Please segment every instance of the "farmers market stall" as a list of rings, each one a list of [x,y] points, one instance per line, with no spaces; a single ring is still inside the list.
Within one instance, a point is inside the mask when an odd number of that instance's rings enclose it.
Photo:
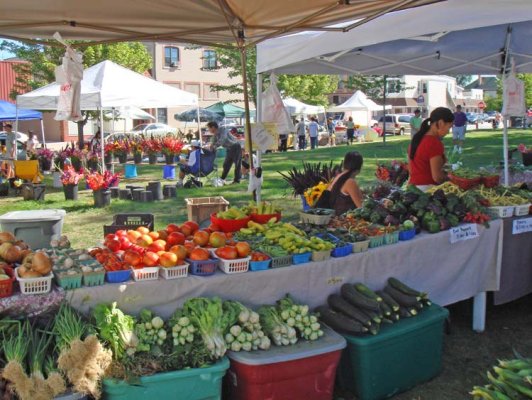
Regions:
[[[494,220],[488,229],[479,227],[479,238],[451,244],[448,231],[437,234],[421,234],[413,240],[379,248],[346,257],[257,272],[229,275],[219,272],[209,277],[189,276],[185,279],[171,281],[129,282],[119,284],[80,288],[69,293],[68,299],[74,307],[84,311],[101,302],[115,301],[127,312],[133,312],[146,307],[152,309],[162,316],[168,315],[188,298],[196,296],[228,296],[251,305],[260,305],[288,293],[313,307],[322,303],[329,294],[337,291],[344,282],[363,281],[373,288],[381,287],[388,277],[395,276],[412,286],[428,291],[437,304],[446,305],[470,298],[482,292],[498,290],[499,284],[500,262],[498,258],[502,223]]]
[[[532,219],[529,215],[524,217],[516,217],[503,219],[503,235],[502,258],[500,281],[500,289],[494,293],[494,304],[497,305],[507,303],[522,297],[532,292],[532,270],[531,266],[532,260],[532,228]],[[520,230],[515,230],[520,228],[516,224],[523,226]]]

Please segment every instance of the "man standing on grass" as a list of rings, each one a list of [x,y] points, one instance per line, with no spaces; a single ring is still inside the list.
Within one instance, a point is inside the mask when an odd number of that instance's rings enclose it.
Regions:
[[[232,184],[240,184],[241,174],[242,148],[238,140],[231,134],[227,132],[224,128],[220,128],[216,121],[207,122],[207,128],[212,135],[211,142],[211,147],[214,152],[220,146],[226,148],[226,155],[223,164],[223,171],[220,179],[225,182],[225,180],[233,164],[235,165],[234,178]]]
[[[462,153],[463,143],[464,143],[467,124],[467,118],[466,114],[462,110],[461,104],[456,106],[456,111],[454,114],[454,122],[452,131],[453,135],[453,141],[454,147],[453,152],[457,152],[460,154]]]
[[[317,122],[315,117],[312,117],[308,127],[309,131],[309,135],[311,144],[311,149],[314,149],[318,147],[318,134],[319,126]]]
[[[411,136],[413,137],[419,130],[421,126],[422,122],[421,113],[419,109],[415,109],[414,115],[410,120]]]
[[[307,127],[304,120],[304,117],[302,117],[300,122],[296,125],[296,132],[298,139],[298,150],[304,150],[306,146],[306,133]]]

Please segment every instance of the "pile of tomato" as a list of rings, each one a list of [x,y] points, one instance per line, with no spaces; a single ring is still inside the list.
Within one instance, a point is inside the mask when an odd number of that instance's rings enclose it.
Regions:
[[[105,249],[97,247],[88,253],[99,262],[103,266],[105,270],[110,272],[115,271],[119,271],[129,269],[129,266],[125,262],[121,260],[119,256],[108,249]]]
[[[463,220],[463,221],[473,223],[480,224],[484,224],[490,221],[491,220],[490,216],[481,212],[474,213],[468,212],[465,216]]]
[[[254,251],[254,252],[251,253],[251,261],[266,261],[270,259],[271,258],[267,255],[263,253]]]

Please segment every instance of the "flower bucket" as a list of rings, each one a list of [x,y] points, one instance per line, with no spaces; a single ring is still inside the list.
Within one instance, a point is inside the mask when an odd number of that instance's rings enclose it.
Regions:
[[[165,161],[167,165],[173,165],[174,163],[175,156],[173,154],[169,155],[170,154],[165,154]]]
[[[68,184],[70,185],[64,185],[63,187],[65,198],[65,200],[78,200],[78,185],[72,184]]]
[[[49,171],[51,168],[51,160],[47,159],[40,159],[39,161],[40,167],[42,171]]]
[[[526,166],[531,166],[532,164],[532,152],[528,152],[526,153],[522,153],[522,157],[523,165]]]
[[[88,169],[93,171],[98,170],[98,160],[88,160],[87,163],[87,167]]]
[[[111,153],[107,153],[109,154],[105,154],[104,159],[105,164],[108,165],[106,164],[111,164],[113,161],[113,154]]]
[[[142,163],[142,153],[134,153],[134,162],[135,164],[139,164]]]
[[[149,157],[149,164],[152,165],[156,164],[157,160],[157,154],[149,154],[148,159]]]
[[[93,191],[93,195],[94,199],[95,207],[102,208],[110,205],[111,201],[111,194],[110,190],[95,190],[97,191]]]
[[[82,168],[82,164],[80,159],[76,157],[71,157],[71,163],[74,168],[77,172],[80,172]]]
[[[61,180],[61,172],[57,171],[54,171],[53,174],[53,188],[59,188],[63,187]]]

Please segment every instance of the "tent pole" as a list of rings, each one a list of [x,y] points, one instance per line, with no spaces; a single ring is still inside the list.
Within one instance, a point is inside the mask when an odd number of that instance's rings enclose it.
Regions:
[[[383,84],[383,143],[385,146],[386,142],[386,89],[387,75],[384,75]]]
[[[256,123],[262,123],[262,97],[263,85],[262,74],[258,73],[256,77],[256,91],[257,95],[256,114]],[[262,153],[259,148],[257,151],[257,163],[259,168],[262,162],[261,157],[262,159]],[[261,202],[261,187],[260,185],[256,191],[256,198],[257,202]],[[252,159],[252,155],[250,152],[250,160]]]
[[[105,172],[106,167],[105,164],[105,157],[104,150],[105,146],[104,141],[104,137],[103,116],[103,111],[102,107],[99,108],[100,124],[100,137],[101,157],[101,165],[102,173]],[[114,107],[113,109],[113,126],[114,124]],[[113,128],[113,132],[114,134],[114,130]]]
[[[508,120],[506,115],[503,115],[503,149],[504,171],[504,185],[507,186],[509,185],[508,145]],[[511,40],[512,27],[508,26],[507,30],[504,53],[504,60],[502,72],[503,86],[504,84],[504,78],[506,77],[508,65],[510,40]]]
[[[247,59],[246,48],[242,46],[239,48],[240,52],[241,65],[243,84],[243,89],[245,108],[246,130],[245,128],[246,145],[248,152],[250,155],[250,170],[253,170],[254,167],[253,162],[252,151],[253,147],[252,144],[251,127],[249,105],[249,98],[247,76]]]
[[[199,96],[198,99],[197,113],[198,131],[198,135],[200,143],[201,145],[203,142],[201,127],[200,114]],[[185,131],[186,129],[186,122],[185,124]],[[185,134],[186,136],[186,131]]]
[[[42,141],[42,145],[44,146],[46,145],[45,138],[44,128],[43,119],[41,119],[40,122],[41,127]]]

